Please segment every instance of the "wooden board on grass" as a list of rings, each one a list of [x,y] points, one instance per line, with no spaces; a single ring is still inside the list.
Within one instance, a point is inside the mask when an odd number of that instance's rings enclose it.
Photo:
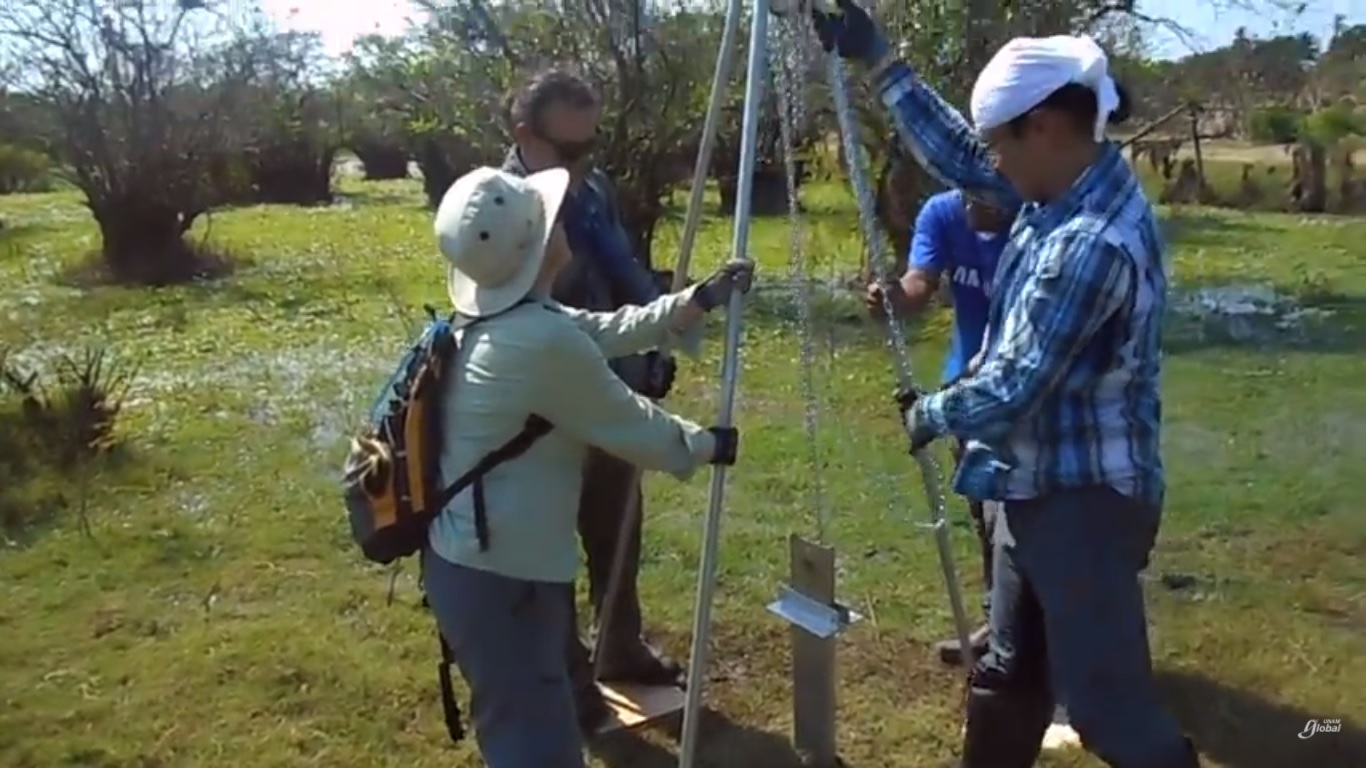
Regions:
[[[601,683],[597,684],[613,714],[598,732],[604,733],[624,728],[629,729],[670,715],[683,709],[685,704],[685,693],[681,688],[669,685],[659,686],[650,686],[622,683]]]

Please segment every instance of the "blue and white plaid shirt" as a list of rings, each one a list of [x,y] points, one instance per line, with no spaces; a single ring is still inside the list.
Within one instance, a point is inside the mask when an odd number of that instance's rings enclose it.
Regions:
[[[956,491],[978,499],[1029,499],[1066,489],[1107,485],[1127,496],[1160,505],[1165,491],[1160,451],[1160,326],[1168,294],[1163,245],[1153,210],[1117,146],[1106,143],[1098,159],[1064,196],[1046,204],[1026,203],[1014,223],[994,281],[982,365],[976,374],[918,401],[916,417],[939,433],[952,433],[970,442],[954,482]],[[1015,189],[995,169],[986,147],[961,115],[898,61],[875,75],[878,91],[893,116],[902,139],[922,165],[946,184],[1011,207],[1020,201]]]

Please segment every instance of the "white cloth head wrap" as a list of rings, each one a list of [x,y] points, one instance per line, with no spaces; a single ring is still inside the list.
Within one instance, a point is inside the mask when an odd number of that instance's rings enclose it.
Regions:
[[[1119,95],[1113,80],[1108,74],[1108,58],[1091,37],[1058,35],[1042,38],[1017,37],[1003,46],[982,70],[973,88],[970,105],[973,121],[979,133],[998,127],[1028,112],[1059,88],[1072,83],[1085,85],[1097,94],[1098,109],[1094,135],[1096,141],[1103,141],[1109,116],[1119,107]]]

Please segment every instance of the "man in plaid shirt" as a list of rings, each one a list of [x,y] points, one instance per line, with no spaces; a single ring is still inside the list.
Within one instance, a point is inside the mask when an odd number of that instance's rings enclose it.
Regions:
[[[915,397],[904,413],[913,451],[948,433],[969,443],[954,484],[967,497],[1002,501],[1002,517],[995,526],[989,650],[973,674],[962,765],[966,768],[1021,768],[1034,764],[1055,703],[1063,704],[1085,746],[1115,768],[1187,768],[1200,765],[1196,752],[1158,702],[1153,679],[1139,572],[1146,566],[1160,520],[1165,485],[1160,455],[1160,327],[1167,291],[1163,249],[1153,211],[1117,146],[1104,139],[1105,126],[1128,115],[1125,100],[1107,71],[1106,55],[1088,38],[1012,39],[983,70],[972,93],[973,126],[894,56],[870,17],[849,0],[840,0],[837,12],[814,12],[815,27],[827,49],[865,64],[907,147],[941,182],[1008,207],[1024,202],[997,270],[983,349],[967,377],[940,391]]]

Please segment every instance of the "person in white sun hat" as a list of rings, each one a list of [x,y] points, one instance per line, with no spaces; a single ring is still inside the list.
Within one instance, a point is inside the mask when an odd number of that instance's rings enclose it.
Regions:
[[[704,315],[749,286],[753,268],[746,262],[731,263],[692,288],[610,313],[594,313],[565,307],[547,298],[557,275],[571,257],[557,214],[570,179],[558,168],[523,177],[483,167],[458,179],[446,193],[435,216],[435,233],[446,262],[447,291],[457,316],[460,347],[447,379],[442,415],[446,425],[440,460],[442,477],[457,477],[522,430],[531,414],[547,420],[552,428],[528,450],[485,475],[480,489],[458,495],[434,521],[424,562],[424,591],[456,663],[471,689],[471,717],[479,750],[489,768],[582,768],[582,744],[564,649],[570,618],[570,590],[578,567],[576,524],[582,465],[590,445],[647,469],[664,471],[684,480],[704,464],[733,464],[739,436],[734,428],[704,428],[667,412],[630,389],[608,366],[608,359],[666,345],[695,356]]]
[[[1134,174],[1105,130],[1128,115],[1127,98],[1109,74],[1106,54],[1085,36],[1022,37],[1006,42],[982,70],[971,93],[969,122],[894,54],[869,14],[850,0],[813,11],[812,22],[826,50],[862,63],[906,146],[922,165],[945,184],[1008,209],[1019,208],[997,267],[982,348],[961,379],[934,393],[905,393],[899,400],[913,452],[948,434],[967,443],[953,483],[968,498],[1001,503],[994,523],[988,649],[972,671],[962,768],[1026,768],[1035,762],[1056,703],[1062,705],[1084,746],[1114,768],[1196,768],[1199,755],[1159,700],[1154,679],[1140,578],[1159,531],[1165,488],[1161,455],[1160,329],[1167,293],[1165,254],[1155,215]]]

